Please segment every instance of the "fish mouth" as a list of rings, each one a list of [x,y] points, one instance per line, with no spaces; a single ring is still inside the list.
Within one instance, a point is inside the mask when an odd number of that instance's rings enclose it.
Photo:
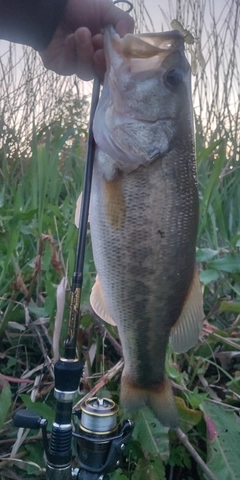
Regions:
[[[155,33],[147,34],[149,33],[141,34],[127,34],[121,39],[112,26],[108,26],[105,30],[106,47],[108,46],[110,41],[112,47],[116,53],[127,59],[147,59],[158,56],[163,60],[167,56],[172,53],[179,50],[184,50],[184,39],[182,35],[179,31],[175,30],[167,32]]]
[[[146,34],[127,34],[121,39],[112,26],[107,26],[104,32],[104,45],[106,57],[107,69],[109,72],[112,67],[117,72],[122,62],[129,71],[133,74],[149,76],[158,71],[163,66],[164,70],[169,63],[175,62],[177,57],[182,58],[184,55],[184,39],[181,33],[176,30],[166,32]],[[146,60],[148,68],[146,73]]]
[[[136,34],[138,35],[128,34],[126,35],[120,40],[122,48],[122,54],[127,58],[147,58],[164,53],[169,53],[178,50],[184,45],[184,40],[180,32],[174,30],[170,32],[155,33],[149,34]]]

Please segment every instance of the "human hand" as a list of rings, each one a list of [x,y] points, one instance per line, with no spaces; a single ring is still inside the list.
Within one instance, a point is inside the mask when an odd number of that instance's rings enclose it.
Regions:
[[[61,75],[68,75],[75,74],[83,80],[89,80],[93,78],[96,72],[103,78],[106,69],[105,58],[103,48],[103,40],[102,29],[111,23],[121,37],[133,31],[134,25],[133,19],[124,11],[116,7],[111,0],[68,0],[60,22],[50,43],[46,49],[40,52],[45,67],[52,70]]]

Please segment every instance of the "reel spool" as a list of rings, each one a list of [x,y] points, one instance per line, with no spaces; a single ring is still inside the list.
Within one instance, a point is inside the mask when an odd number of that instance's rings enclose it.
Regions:
[[[117,421],[118,406],[110,399],[104,398],[100,399],[96,397],[92,397],[84,402],[81,407],[81,416],[79,417],[78,432],[81,436],[76,440],[77,454],[80,465],[84,468],[89,468],[90,465],[94,470],[99,468],[105,464],[110,449],[112,436],[116,436],[118,428]]]
[[[119,467],[121,455],[125,449],[125,446],[132,433],[135,424],[130,420],[126,420],[122,425],[118,425],[117,420],[118,407],[111,399],[105,398],[100,399],[96,397],[92,397],[83,402],[79,411],[75,412],[77,416],[78,420],[76,424],[76,431],[72,433],[75,441],[76,452],[80,468],[79,479],[81,480],[81,471],[88,472],[94,474],[103,474],[102,478],[105,479],[105,474],[109,473]]]

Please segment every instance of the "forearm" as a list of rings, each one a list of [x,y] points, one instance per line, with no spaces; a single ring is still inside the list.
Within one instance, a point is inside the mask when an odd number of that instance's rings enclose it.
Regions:
[[[35,50],[41,50],[46,48],[51,40],[64,10],[67,0],[0,0],[0,38],[11,41],[32,46]]]

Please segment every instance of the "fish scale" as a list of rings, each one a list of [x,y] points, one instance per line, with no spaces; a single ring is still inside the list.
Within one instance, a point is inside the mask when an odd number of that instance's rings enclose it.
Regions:
[[[191,100],[189,79],[190,73],[183,51],[183,40],[177,31],[159,35],[159,59],[156,53],[156,35],[153,52],[148,43],[150,36],[142,35],[139,50],[140,63],[136,63],[138,43],[137,36],[129,35],[124,44],[111,27],[105,32],[105,48],[107,59],[107,72],[104,83],[103,92],[95,118],[94,131],[97,147],[93,173],[90,215],[91,232],[94,260],[98,276],[90,298],[93,309],[104,319],[112,318],[117,325],[123,349],[124,361],[121,390],[121,400],[126,410],[138,409],[148,404],[159,420],[165,425],[176,428],[178,424],[177,414],[172,392],[165,374],[165,359],[169,336],[176,351],[182,351],[189,348],[197,341],[203,319],[202,297],[195,266],[195,250],[198,220],[198,203]],[[175,68],[180,69],[183,80],[173,92],[165,79],[168,72]],[[159,90],[151,92],[159,101],[159,118],[156,122],[156,107],[153,114],[147,102],[153,86]],[[132,77],[137,84],[138,106],[133,98]],[[131,44],[134,40],[134,57],[131,61]],[[153,71],[149,70],[147,54],[151,60]],[[128,92],[128,76],[130,77],[131,96]],[[127,57],[123,54],[127,44]],[[166,51],[160,49],[162,42]],[[124,101],[126,114],[124,119]],[[118,90],[115,98],[113,93]]]

